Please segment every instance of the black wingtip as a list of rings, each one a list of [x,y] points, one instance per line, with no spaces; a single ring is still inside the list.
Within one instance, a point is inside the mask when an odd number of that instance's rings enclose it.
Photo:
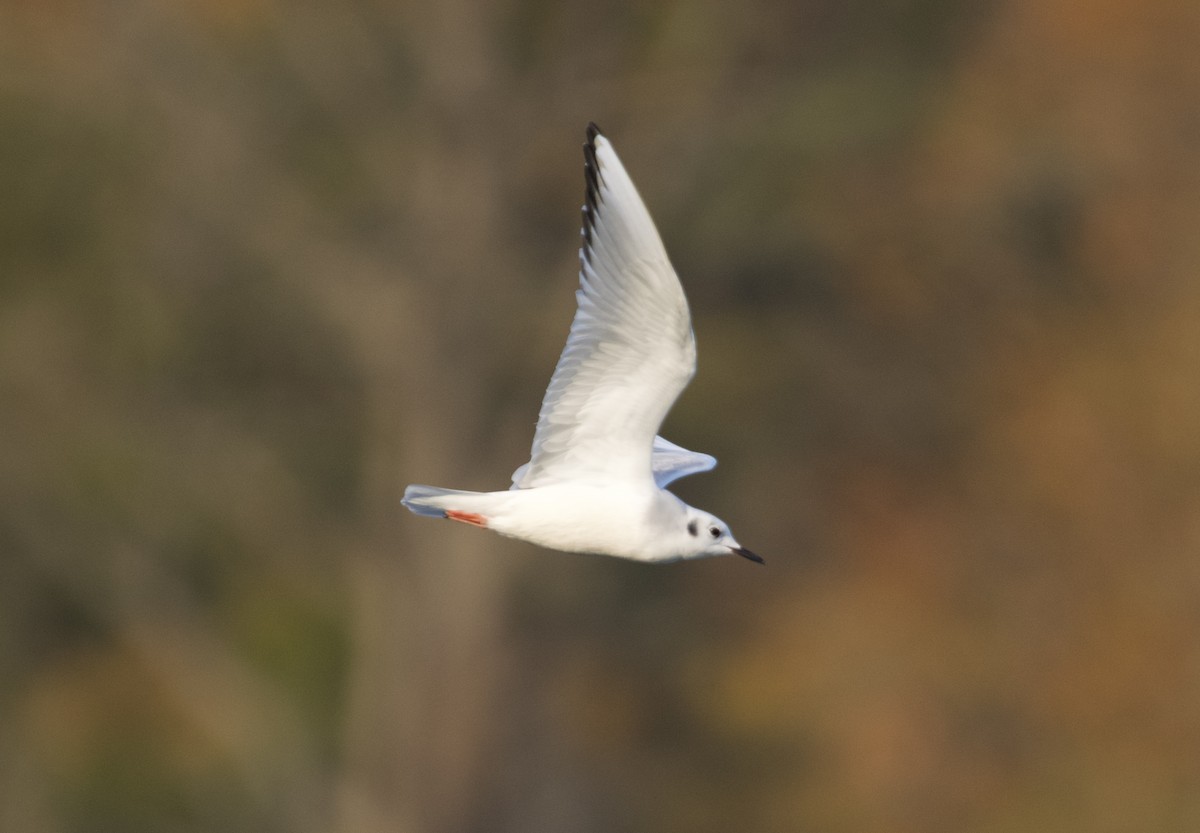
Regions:
[[[586,187],[582,221],[584,244],[580,253],[585,262],[590,262],[590,253],[592,242],[592,232],[595,222],[599,199],[599,167],[596,157],[595,138],[603,134],[595,122],[590,122],[587,129],[587,143],[583,146],[585,161],[585,175]]]

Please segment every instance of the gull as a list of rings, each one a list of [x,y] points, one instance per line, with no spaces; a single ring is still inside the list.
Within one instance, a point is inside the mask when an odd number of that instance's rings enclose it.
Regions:
[[[511,487],[505,491],[475,492],[418,485],[408,485],[401,503],[415,514],[458,521],[551,549],[661,563],[734,554],[762,564],[764,559],[739,544],[721,519],[685,503],[665,488],[676,479],[715,468],[715,457],[683,448],[656,435],[666,414],[696,372],[696,348],[687,301],[651,217],[607,137],[592,122],[584,148],[586,185],[577,308],[566,344],[543,399],[528,461],[513,473]]]

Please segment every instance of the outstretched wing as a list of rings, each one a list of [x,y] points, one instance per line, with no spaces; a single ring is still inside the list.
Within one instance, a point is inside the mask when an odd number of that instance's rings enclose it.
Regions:
[[[656,485],[662,489],[674,481],[683,477],[713,469],[717,464],[716,458],[708,454],[690,451],[666,440],[660,436],[656,436],[653,441],[652,472]],[[512,474],[512,489],[522,488],[521,484],[531,464],[526,462]]]
[[[695,372],[695,346],[686,299],[650,216],[610,143],[594,124],[589,125],[585,152],[586,198],[584,206],[578,307],[566,344],[544,398],[532,446],[531,460],[513,486],[527,488],[574,480],[635,480],[652,478],[651,449],[658,429],[669,409]]]

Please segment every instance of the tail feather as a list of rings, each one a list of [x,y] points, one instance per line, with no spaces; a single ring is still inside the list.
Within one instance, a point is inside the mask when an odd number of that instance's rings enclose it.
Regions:
[[[482,493],[472,491],[449,489],[417,484],[407,486],[401,503],[412,512],[419,515],[438,518],[445,517],[447,509],[453,509],[458,503],[456,499],[465,496],[475,496]]]

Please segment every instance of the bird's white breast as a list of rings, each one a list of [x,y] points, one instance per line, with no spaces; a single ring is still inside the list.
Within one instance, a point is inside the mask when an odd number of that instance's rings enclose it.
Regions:
[[[489,517],[488,527],[501,534],[553,549],[600,554],[649,561],[668,560],[679,556],[671,548],[662,546],[661,530],[684,525],[684,507],[678,499],[648,482],[645,488],[631,488],[630,484],[566,483],[502,493],[505,501]]]

